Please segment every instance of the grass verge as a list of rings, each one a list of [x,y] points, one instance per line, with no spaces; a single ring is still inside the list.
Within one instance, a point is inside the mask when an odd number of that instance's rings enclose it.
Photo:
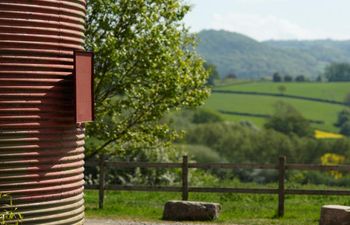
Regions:
[[[190,193],[190,200],[197,201],[219,202],[222,206],[222,212],[219,219],[214,223],[225,224],[258,225],[317,225],[320,215],[320,209],[322,205],[329,204],[335,204],[350,205],[350,197],[304,196],[286,196],[285,212],[285,217],[281,219],[276,218],[277,196],[273,195],[228,194]],[[150,221],[160,221],[164,204],[168,200],[181,199],[180,193],[157,193],[135,192],[120,192],[114,191],[106,192],[105,206],[103,210],[98,209],[98,191],[85,191],[86,209],[86,216],[92,218],[132,219]]]

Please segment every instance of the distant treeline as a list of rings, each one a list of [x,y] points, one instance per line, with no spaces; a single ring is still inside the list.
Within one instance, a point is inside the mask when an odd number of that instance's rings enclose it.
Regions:
[[[343,82],[350,81],[350,64],[346,63],[334,63],[326,67],[324,75],[330,82]]]

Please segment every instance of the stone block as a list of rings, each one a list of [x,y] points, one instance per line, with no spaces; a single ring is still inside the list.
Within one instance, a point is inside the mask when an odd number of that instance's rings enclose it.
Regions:
[[[334,205],[327,205],[322,207],[321,212],[320,225],[350,225],[350,207],[346,206]]]
[[[190,221],[207,221],[216,219],[219,215],[221,208],[220,204],[216,203],[199,202],[187,201],[170,201],[165,204],[164,208],[163,217],[164,220],[183,221],[185,220]]]

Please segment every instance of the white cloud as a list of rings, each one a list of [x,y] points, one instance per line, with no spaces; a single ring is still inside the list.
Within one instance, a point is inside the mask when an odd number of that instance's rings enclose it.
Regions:
[[[319,39],[325,36],[319,32],[306,29],[299,25],[284,19],[278,18],[274,16],[268,15],[261,15],[236,13],[224,14],[226,15],[214,14],[211,22],[209,25],[210,28],[217,29],[222,29],[242,33],[254,38],[258,40],[279,39]],[[250,0],[253,1],[266,1],[264,0]],[[282,0],[269,0],[272,1],[284,1]],[[244,1],[242,0],[234,0],[237,1]]]

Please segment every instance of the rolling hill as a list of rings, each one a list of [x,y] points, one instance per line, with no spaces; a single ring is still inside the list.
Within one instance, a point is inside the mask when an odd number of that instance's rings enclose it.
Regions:
[[[239,84],[214,88],[214,91],[206,103],[204,107],[212,111],[215,111],[222,115],[224,119],[231,121],[251,121],[260,127],[266,122],[266,118],[274,113],[274,104],[279,101],[283,101],[292,105],[303,114],[306,119],[313,121],[312,126],[318,129],[335,132],[340,129],[334,126],[337,120],[337,114],[347,106],[303,99],[298,99],[288,98],[284,96],[269,96],[265,93],[278,94],[278,85],[282,85],[286,86],[285,95],[301,96],[308,98],[315,98],[327,100],[343,101],[345,96],[348,92],[349,82],[345,83],[282,83],[278,84],[271,82],[250,82],[252,83]],[[253,94],[242,94],[230,93],[229,91],[244,92],[253,92]],[[215,92],[216,91],[227,91],[227,93]]]
[[[238,33],[229,32],[227,31],[205,30],[198,33],[200,41],[197,51],[208,62],[216,65],[221,76],[223,77],[230,73],[234,73],[241,78],[257,78],[265,76],[270,76],[276,72],[283,74],[289,74],[293,76],[304,75],[311,78],[315,78],[322,73],[326,65],[333,62],[350,62],[350,41],[335,41],[329,40],[307,41],[273,41],[259,42],[251,38]]]

